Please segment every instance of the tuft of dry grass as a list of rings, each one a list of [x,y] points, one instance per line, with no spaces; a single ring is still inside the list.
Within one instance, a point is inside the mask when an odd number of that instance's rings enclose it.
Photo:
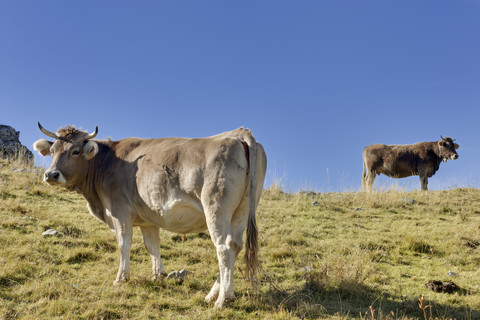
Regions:
[[[268,187],[269,188],[264,189],[263,194],[268,197],[277,199],[281,199],[285,194],[285,193],[282,189],[281,185],[279,183],[275,182]]]
[[[14,165],[0,160],[0,319],[154,319],[158,318],[213,319],[441,319],[480,319],[480,244],[480,189],[454,189],[446,191],[415,192],[389,191],[372,194],[356,192],[326,193],[303,192],[294,194],[284,192],[278,184],[264,191],[257,214],[262,272],[253,291],[238,270],[235,274],[235,293],[237,298],[228,309],[216,310],[202,301],[217,277],[216,252],[207,233],[182,236],[162,230],[162,258],[167,271],[187,269],[191,272],[182,284],[163,280],[156,282],[150,280],[151,260],[143,246],[141,233],[136,229],[133,239],[132,254],[132,278],[130,283],[117,287],[111,286],[117,270],[119,257],[114,234],[88,213],[82,196],[43,184],[40,169]],[[449,270],[458,275],[453,279],[462,290],[451,295],[427,291],[424,284],[432,279],[451,280]],[[45,238],[41,233],[51,227],[59,231],[57,236]],[[235,266],[240,270],[245,268],[240,259]],[[425,308],[419,307],[419,296],[423,299]]]

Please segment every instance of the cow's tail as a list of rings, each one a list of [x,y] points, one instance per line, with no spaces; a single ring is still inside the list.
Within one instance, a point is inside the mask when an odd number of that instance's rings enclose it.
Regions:
[[[247,225],[245,252],[245,259],[247,276],[251,283],[256,279],[257,272],[259,268],[258,251],[258,232],[256,222],[257,192],[257,169],[257,143],[252,134],[249,130],[245,129],[245,134],[244,139],[248,146],[249,177],[248,195],[249,203],[249,209]]]
[[[366,148],[365,148],[362,155],[363,155],[363,165],[362,182],[362,190],[365,191],[366,191],[366,172],[367,168],[366,159]]]

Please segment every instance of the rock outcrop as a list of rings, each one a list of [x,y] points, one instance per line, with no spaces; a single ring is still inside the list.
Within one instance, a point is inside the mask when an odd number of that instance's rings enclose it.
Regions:
[[[20,132],[16,130],[10,126],[4,125],[0,125],[0,158],[17,161],[18,160],[22,162],[27,165],[33,164],[34,157],[32,152],[28,148],[21,144],[19,138]]]

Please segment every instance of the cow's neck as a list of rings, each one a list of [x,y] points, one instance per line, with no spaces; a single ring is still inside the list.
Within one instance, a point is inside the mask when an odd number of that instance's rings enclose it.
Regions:
[[[442,147],[437,143],[439,142],[432,142],[432,147],[435,154],[439,159],[441,162],[444,157],[443,156],[443,152]]]
[[[432,148],[434,153],[436,157],[434,164],[433,174],[438,170],[443,159],[443,154],[441,148],[438,144],[438,142],[432,142]]]
[[[76,184],[74,191],[83,195],[90,205],[98,209],[103,212],[104,210],[104,206],[100,199],[99,193],[104,182],[104,177],[108,177],[112,174],[108,171],[113,167],[114,154],[110,147],[106,144],[98,141],[99,150],[97,154],[89,163],[88,169],[84,180]]]

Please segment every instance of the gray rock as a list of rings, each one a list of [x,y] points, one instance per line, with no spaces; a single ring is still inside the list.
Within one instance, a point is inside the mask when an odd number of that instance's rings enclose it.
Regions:
[[[44,237],[53,236],[57,235],[58,233],[59,232],[54,229],[49,229],[45,231],[42,234]]]
[[[175,280],[179,282],[180,283],[184,283],[182,282],[186,279],[185,278],[189,272],[185,269],[183,269],[179,271],[173,271],[168,274],[166,278],[168,280]]]
[[[183,269],[181,270],[180,270],[178,274],[179,278],[181,278],[183,281],[189,272],[187,271],[189,270]]]
[[[33,164],[34,157],[32,152],[28,148],[21,144],[20,139],[19,141],[20,132],[9,126],[5,125],[0,125],[0,158],[11,160],[20,160],[27,165]]]
[[[313,201],[312,204],[313,206],[317,206],[320,205],[320,202],[316,201]]]
[[[307,266],[305,267],[304,267],[301,269],[307,273],[311,272],[315,269],[314,268]]]
[[[29,172],[30,173],[43,173],[44,169],[38,168],[14,168],[13,167],[12,172],[17,173]]]
[[[409,204],[415,204],[417,201],[413,199],[405,198],[406,199],[401,199],[401,201],[402,201]]]
[[[449,271],[448,270],[447,275],[453,277],[457,277],[458,276],[455,272],[451,271]]]

